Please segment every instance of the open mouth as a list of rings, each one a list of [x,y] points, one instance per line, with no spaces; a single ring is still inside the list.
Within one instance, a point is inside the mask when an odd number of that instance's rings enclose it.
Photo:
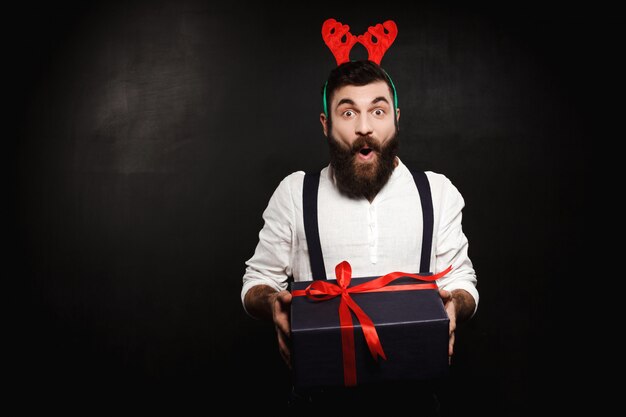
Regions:
[[[366,146],[362,148],[361,148],[356,155],[359,160],[364,161],[368,161],[373,160],[376,153],[372,148]]]

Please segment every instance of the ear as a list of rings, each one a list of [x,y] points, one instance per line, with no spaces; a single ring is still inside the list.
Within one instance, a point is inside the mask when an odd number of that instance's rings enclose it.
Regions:
[[[400,114],[400,110],[398,107],[396,110],[396,120],[399,124]]]
[[[323,132],[326,137],[328,137],[328,120],[325,114],[321,112],[320,117],[320,121],[322,125],[323,129]]]

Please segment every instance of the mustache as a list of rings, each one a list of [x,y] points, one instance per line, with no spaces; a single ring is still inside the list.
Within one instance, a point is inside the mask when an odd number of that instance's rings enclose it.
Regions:
[[[351,152],[353,155],[357,153],[364,147],[367,145],[373,152],[381,153],[382,147],[380,143],[375,139],[371,136],[359,136],[353,143],[351,148]]]

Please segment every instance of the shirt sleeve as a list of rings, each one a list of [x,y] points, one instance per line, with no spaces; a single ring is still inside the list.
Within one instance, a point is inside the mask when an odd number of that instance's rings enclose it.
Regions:
[[[462,229],[462,210],[466,204],[458,189],[445,177],[443,187],[439,227],[437,231],[437,236],[435,252],[436,271],[441,271],[451,265],[453,270],[438,281],[439,287],[448,291],[462,289],[471,294],[475,301],[475,313],[478,306],[479,298],[477,287],[477,277],[471,261],[468,255],[468,240]]]
[[[282,180],[274,192],[263,214],[264,225],[259,234],[259,241],[253,255],[246,263],[246,267],[241,294],[242,303],[245,309],[244,299],[247,292],[256,285],[267,285],[279,291],[287,288],[288,277],[292,272],[292,243],[295,237],[295,212],[292,194],[292,183],[298,180],[299,175],[295,173]]]

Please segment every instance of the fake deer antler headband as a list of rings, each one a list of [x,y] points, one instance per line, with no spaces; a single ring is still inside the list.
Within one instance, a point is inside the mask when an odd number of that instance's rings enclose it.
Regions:
[[[322,24],[322,36],[324,41],[334,55],[338,66],[349,61],[349,55],[351,50],[355,43],[360,43],[365,46],[368,52],[368,60],[369,60],[379,65],[385,53],[394,41],[398,33],[397,25],[394,21],[388,20],[381,24],[369,27],[367,32],[361,35],[357,36],[350,33],[348,25],[344,25],[333,18],[329,18]],[[395,86],[389,75],[383,69],[393,90],[394,108],[398,109],[398,101]],[[325,83],[323,91],[323,109],[324,113],[328,118],[328,108],[326,92],[328,82]],[[341,40],[345,37],[345,41]]]
[[[349,32],[349,26],[330,18],[323,23],[322,30],[322,36],[326,44],[334,55],[338,65],[349,61],[349,55],[351,50],[355,43],[360,43],[365,46],[368,52],[368,59],[379,65],[385,53],[394,41],[398,33],[397,25],[394,21],[388,20],[382,24],[369,27],[367,32],[357,37]],[[345,42],[341,41],[345,35]]]

